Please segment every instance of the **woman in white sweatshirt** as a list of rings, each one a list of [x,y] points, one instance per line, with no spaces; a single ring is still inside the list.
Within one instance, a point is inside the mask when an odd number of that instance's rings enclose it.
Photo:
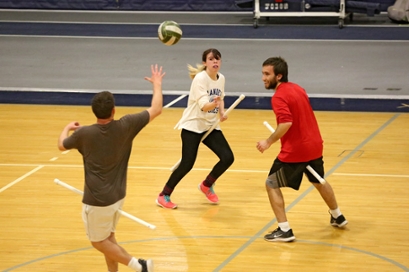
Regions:
[[[182,148],[182,157],[179,165],[170,176],[162,191],[156,200],[156,204],[164,208],[173,209],[177,208],[177,204],[171,202],[170,197],[173,191],[182,178],[192,169],[196,159],[198,148],[202,138],[211,127],[220,119],[221,123],[226,120],[224,104],[223,99],[225,95],[224,89],[225,85],[225,77],[219,72],[221,65],[221,54],[217,49],[211,48],[203,52],[202,59],[202,64],[195,67],[188,65],[190,77],[193,79],[190,90],[187,107],[184,111],[182,117],[176,127],[181,130]],[[218,124],[202,142],[218,156],[219,160],[204,180],[198,186],[199,189],[211,203],[217,204],[219,200],[213,188],[215,181],[234,163],[234,156],[232,151]]]

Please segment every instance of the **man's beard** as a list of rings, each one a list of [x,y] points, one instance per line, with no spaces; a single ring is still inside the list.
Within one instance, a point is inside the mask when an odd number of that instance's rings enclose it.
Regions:
[[[278,83],[276,79],[275,81],[275,77],[269,84],[267,87],[267,89],[275,89],[276,88]]]

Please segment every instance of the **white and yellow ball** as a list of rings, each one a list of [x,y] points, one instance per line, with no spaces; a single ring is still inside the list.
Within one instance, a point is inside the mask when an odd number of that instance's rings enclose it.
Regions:
[[[170,46],[175,44],[181,39],[182,35],[182,30],[179,24],[173,21],[165,21],[160,24],[160,25],[158,29],[158,37],[160,41],[166,45]]]

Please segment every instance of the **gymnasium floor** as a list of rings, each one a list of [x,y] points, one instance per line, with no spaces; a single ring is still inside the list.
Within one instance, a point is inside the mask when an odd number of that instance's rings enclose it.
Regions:
[[[136,257],[153,258],[157,272],[243,272],[247,271],[314,272],[375,271],[409,271],[407,227],[409,223],[408,163],[409,145],[405,137],[409,132],[409,115],[404,113],[334,112],[318,111],[316,114],[325,143],[324,156],[327,180],[335,190],[338,202],[349,223],[344,230],[330,226],[327,208],[312,185],[305,180],[299,191],[283,189],[289,221],[297,239],[294,243],[273,243],[264,241],[263,236],[278,226],[269,205],[264,186],[266,175],[279,149],[278,143],[261,155],[255,148],[256,142],[270,135],[262,123],[268,120],[274,127],[274,116],[270,110],[236,109],[221,126],[235,155],[235,162],[217,182],[215,189],[220,199],[220,205],[210,205],[196,187],[216,161],[215,155],[202,145],[194,168],[180,183],[172,195],[172,200],[179,205],[178,210],[165,210],[155,205],[155,199],[170,174],[170,169],[180,158],[180,135],[172,128],[181,116],[183,108],[166,108],[161,115],[145,128],[135,139],[128,169],[128,192],[123,210],[157,227],[154,231],[122,216],[117,231],[118,242]],[[4,104],[0,106],[2,129],[0,136],[0,226],[0,272],[106,271],[103,256],[91,247],[85,235],[81,217],[81,196],[54,183],[55,178],[83,191],[83,171],[81,155],[76,151],[60,152],[56,146],[58,135],[67,123],[75,120],[85,125],[95,122],[89,106],[22,105]],[[117,118],[127,113],[137,112],[144,108],[132,107],[118,107],[116,111]],[[122,265],[119,271],[132,271]]]

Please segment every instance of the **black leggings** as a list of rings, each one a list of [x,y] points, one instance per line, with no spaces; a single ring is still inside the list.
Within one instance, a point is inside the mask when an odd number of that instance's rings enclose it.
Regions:
[[[197,133],[182,129],[181,135],[182,143],[182,158],[179,165],[170,176],[166,184],[167,187],[174,189],[183,177],[192,169],[197,157],[198,148],[202,138],[205,133]],[[214,129],[202,142],[220,158],[219,163],[215,164],[209,175],[215,180],[221,176],[232,164],[234,161],[234,155],[229,145],[222,132],[219,130]]]

